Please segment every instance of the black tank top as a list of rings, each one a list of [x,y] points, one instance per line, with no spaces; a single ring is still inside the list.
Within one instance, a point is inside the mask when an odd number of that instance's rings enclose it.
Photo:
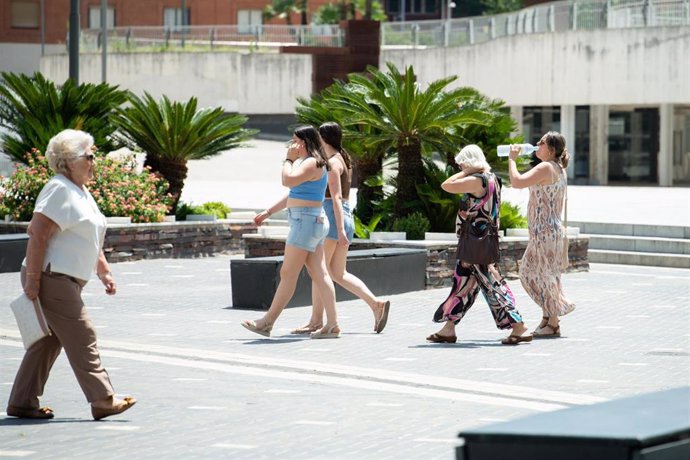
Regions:
[[[339,156],[339,161],[343,162],[344,169],[340,177],[341,191],[342,195],[342,199],[349,200],[349,196],[351,185],[352,168],[348,168],[343,159]],[[331,198],[330,191],[329,187],[326,187],[325,198]]]

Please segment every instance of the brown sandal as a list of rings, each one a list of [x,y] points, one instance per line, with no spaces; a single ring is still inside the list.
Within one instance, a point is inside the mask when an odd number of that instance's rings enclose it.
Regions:
[[[535,338],[556,338],[561,337],[560,328],[560,324],[554,328],[553,326],[547,324],[545,327],[539,328],[532,333]],[[548,328],[552,332],[546,333],[539,332]]]
[[[130,408],[136,403],[136,399],[130,396],[127,396],[116,406],[109,408],[105,408],[91,407],[92,417],[97,421],[110,416],[119,414],[126,411]]]
[[[435,343],[456,343],[457,341],[457,336],[444,336],[437,333],[434,333],[426,338],[426,340]]]
[[[533,335],[532,334],[528,335],[510,335],[501,340],[501,343],[505,345],[517,345],[523,342],[531,342],[533,339]]]
[[[30,408],[23,408],[15,406],[8,405],[6,411],[6,415],[19,418],[36,419],[51,419],[55,417],[53,411],[50,407]]]
[[[376,323],[375,328],[375,333],[381,333],[386,326],[390,309],[390,301],[386,301],[383,306],[381,316]]]

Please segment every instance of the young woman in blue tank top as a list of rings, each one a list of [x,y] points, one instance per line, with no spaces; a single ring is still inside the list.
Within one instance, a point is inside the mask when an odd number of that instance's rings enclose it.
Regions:
[[[374,314],[374,331],[379,334],[386,326],[391,302],[377,298],[362,280],[347,271],[346,266],[348,249],[354,233],[354,222],[349,203],[349,194],[351,186],[352,169],[350,155],[342,148],[342,129],[336,122],[325,122],[319,128],[324,150],[329,160],[328,185],[324,208],[329,224],[329,231],[324,244],[325,259],[330,275],[334,281],[367,303]],[[293,330],[292,334],[306,334],[320,330],[323,326],[323,304],[316,289],[312,288],[312,312],[310,320],[306,325]]]
[[[273,325],[294,294],[298,277],[303,266],[307,266],[319,296],[323,301],[327,320],[323,328],[312,333],[312,338],[338,338],[340,333],[337,321],[334,286],[325,264],[323,242],[328,232],[328,223],[323,208],[323,202],[327,181],[328,160],[322,147],[318,132],[312,126],[303,126],[294,131],[292,142],[283,165],[282,184],[290,189],[289,194],[254,218],[254,222],[259,226],[272,214],[287,207],[290,229],[286,242],[284,259],[280,274],[280,281],[268,312],[260,320],[243,320],[242,325],[249,330],[269,338]]]

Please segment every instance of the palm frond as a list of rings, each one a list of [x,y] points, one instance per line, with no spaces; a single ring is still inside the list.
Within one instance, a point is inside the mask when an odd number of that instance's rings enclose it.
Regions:
[[[128,92],[108,84],[86,84],[76,85],[69,79],[60,88],[38,72],[31,76],[4,72],[0,84],[0,125],[8,131],[0,136],[5,151],[16,160],[24,162],[26,154],[34,148],[44,150],[50,138],[62,130],[69,128],[83,130],[92,135],[99,148],[104,151],[113,150],[119,146],[112,136],[114,128],[110,122],[116,109],[126,101]]]

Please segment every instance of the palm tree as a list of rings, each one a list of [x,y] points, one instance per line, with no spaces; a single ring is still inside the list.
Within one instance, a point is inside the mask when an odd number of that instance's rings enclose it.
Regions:
[[[462,127],[460,133],[466,143],[478,144],[482,149],[490,165],[500,164],[496,152],[496,146],[503,144],[508,144],[521,141],[521,138],[511,138],[511,134],[516,131],[517,125],[506,106],[504,101],[487,97],[474,88],[462,88],[465,93],[466,107],[472,107],[486,113],[487,123],[480,125],[473,124]],[[505,179],[508,175],[505,167],[493,169],[499,175]],[[447,156],[447,164],[455,166],[454,158],[455,152],[449,152]],[[517,161],[521,164],[528,164],[529,158],[522,157]]]
[[[386,151],[367,148],[362,140],[371,129],[369,125],[359,124],[351,124],[339,108],[342,99],[338,96],[343,92],[345,83],[337,80],[333,85],[325,89],[318,95],[314,95],[310,99],[298,98],[296,113],[299,122],[317,126],[328,121],[334,121],[340,124],[343,130],[343,147],[350,153],[353,160],[356,179],[352,186],[357,187],[357,208],[355,212],[363,222],[369,222],[374,214],[374,204],[384,198],[382,184],[373,184],[370,179],[381,176],[383,159]]]
[[[208,108],[197,110],[197,99],[193,97],[188,102],[172,102],[165,96],[158,102],[150,94],[145,93],[143,99],[133,95],[130,99],[131,106],[120,110],[114,121],[124,139],[132,146],[136,146],[148,153],[146,164],[159,173],[170,183],[168,191],[173,197],[172,211],[177,207],[187,174],[187,160],[211,158],[223,151],[238,147],[253,136],[257,131],[242,128],[247,118],[239,114],[226,115],[221,108]]]
[[[8,131],[0,136],[5,152],[17,161],[27,163],[27,157],[33,148],[44,150],[50,139],[59,132],[68,128],[86,131],[93,136],[96,144],[103,151],[111,151],[119,146],[111,140],[115,128],[110,122],[117,108],[127,100],[128,92],[106,83],[76,85],[69,78],[60,88],[38,72],[32,76],[10,73],[1,73],[3,82],[0,82],[0,126]]]
[[[467,91],[461,88],[445,89],[458,78],[453,76],[431,82],[424,91],[418,84],[412,67],[408,67],[403,75],[391,64],[387,64],[387,73],[369,66],[367,75],[351,74],[347,84],[335,88],[331,96],[339,99],[339,108],[349,125],[362,125],[370,127],[368,131],[352,132],[354,138],[361,139],[365,148],[378,152],[393,149],[398,153],[398,167],[396,199],[394,210],[396,217],[402,217],[410,213],[419,201],[416,185],[425,181],[422,159],[422,152],[438,151],[443,152],[454,151],[463,140],[462,131],[468,124],[486,124],[486,113],[474,107],[465,105]]]
[[[306,0],[273,0],[271,4],[266,6],[263,12],[264,19],[269,20],[277,17],[286,20],[286,24],[291,27],[292,23],[292,14],[300,14],[303,10],[306,11]]]

